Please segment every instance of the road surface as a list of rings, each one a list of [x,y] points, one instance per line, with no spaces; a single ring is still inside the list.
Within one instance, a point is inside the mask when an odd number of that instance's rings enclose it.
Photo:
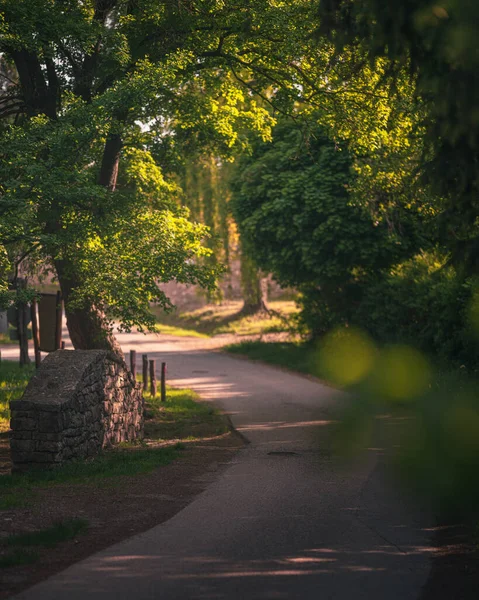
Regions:
[[[431,522],[428,515],[407,504],[387,478],[380,449],[372,449],[355,466],[345,466],[330,451],[328,438],[336,405],[343,400],[338,392],[304,377],[211,351],[216,342],[137,334],[119,335],[124,350],[137,349],[139,362],[142,352],[167,362],[169,384],[197,389],[205,401],[211,401],[229,414],[234,425],[250,442],[212,485],[172,519],[148,531],[109,548],[16,596],[17,600],[194,600],[249,600],[284,599],[313,600],[411,600],[418,598],[429,574],[433,550],[430,546]]]

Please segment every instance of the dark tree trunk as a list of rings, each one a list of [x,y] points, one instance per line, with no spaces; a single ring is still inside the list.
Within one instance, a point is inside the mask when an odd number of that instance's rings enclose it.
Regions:
[[[267,282],[265,278],[261,277],[261,273],[250,257],[243,253],[241,257],[241,282],[244,304],[240,312],[245,315],[251,315],[269,311],[267,304]]]
[[[68,329],[72,343],[75,349],[104,349],[115,353],[123,358],[123,354],[120,346],[113,334],[109,326],[106,318],[103,312],[93,305],[84,308],[74,309],[69,308],[69,301],[75,288],[80,284],[77,278],[74,264],[66,259],[55,261],[55,266],[60,284],[65,306],[65,311]]]
[[[104,150],[98,183],[114,192],[118,175],[119,160],[123,142],[119,134],[110,134],[107,139]]]

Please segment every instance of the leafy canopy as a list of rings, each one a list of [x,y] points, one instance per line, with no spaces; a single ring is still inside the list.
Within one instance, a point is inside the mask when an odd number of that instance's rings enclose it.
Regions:
[[[159,145],[168,148],[170,154],[209,149],[226,158],[248,144],[247,131],[253,130],[266,140],[274,121],[266,107],[280,88],[277,103],[282,110],[296,100],[299,94],[297,67],[312,29],[310,2],[192,0],[187,2],[139,0],[33,0],[27,3],[0,0],[0,53],[16,75],[8,89],[8,102],[0,102],[0,117],[7,119],[0,146],[0,240],[12,265],[3,269],[3,286],[9,271],[27,258],[55,267],[68,264],[75,283],[70,306],[96,306],[127,327],[151,325],[147,310],[149,302],[170,305],[156,284],[173,278],[212,287],[217,270],[201,263],[209,252],[203,245],[207,229],[188,222],[188,212],[177,208],[178,191],[154,156]]]

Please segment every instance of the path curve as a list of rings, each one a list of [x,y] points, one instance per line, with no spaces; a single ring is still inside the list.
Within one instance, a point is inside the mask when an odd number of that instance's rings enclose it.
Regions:
[[[430,572],[430,518],[406,504],[386,478],[379,450],[372,450],[355,468],[343,466],[330,452],[328,439],[334,407],[342,400],[339,393],[319,383],[275,368],[210,351],[209,341],[136,334],[120,334],[119,339],[125,352],[135,348],[140,362],[142,352],[167,363],[169,384],[190,387],[227,412],[236,428],[250,441],[219,478],[189,505],[170,520],[146,532],[107,549],[16,596],[17,600],[160,600],[254,600],[279,599],[318,600],[417,600]]]

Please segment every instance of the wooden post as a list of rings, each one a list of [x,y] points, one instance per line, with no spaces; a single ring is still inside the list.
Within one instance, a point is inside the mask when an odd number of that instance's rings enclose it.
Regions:
[[[64,350],[66,345],[65,341],[62,341],[61,344],[61,349]]]
[[[40,341],[38,325],[37,314],[37,300],[33,298],[30,308],[31,312],[32,334],[34,347],[35,365],[37,369],[40,366],[41,362]]]
[[[136,381],[136,374],[137,370],[136,363],[136,351],[131,349],[130,354],[130,366],[131,372],[135,381]]]
[[[153,360],[149,360],[150,382],[150,392],[153,397],[155,397],[157,392],[156,375],[156,359],[151,359]]]
[[[62,298],[61,293],[62,292],[58,291],[56,297],[56,329],[55,348],[56,350],[61,348],[62,326]]]
[[[143,367],[142,365],[143,383],[143,390],[146,391],[148,390],[148,355],[143,353],[142,357]]]
[[[30,360],[28,350],[28,305],[24,302],[17,302],[17,328],[20,352],[20,358],[19,362],[20,366],[30,364]],[[24,278],[19,278],[17,282],[17,294],[18,291],[27,287],[27,280]]]
[[[166,362],[162,362],[161,365],[161,402],[165,402],[166,400]]]

